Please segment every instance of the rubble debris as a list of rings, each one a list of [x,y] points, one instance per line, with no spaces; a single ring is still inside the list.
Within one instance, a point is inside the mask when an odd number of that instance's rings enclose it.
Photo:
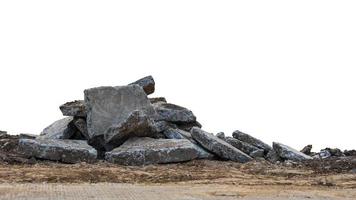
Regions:
[[[305,154],[310,156],[312,153],[311,154],[312,146],[313,145],[308,145],[304,147],[300,152],[304,153]]]
[[[197,159],[216,159],[229,160],[242,163],[253,160],[260,161],[266,160],[272,163],[282,163],[293,166],[309,161],[313,158],[321,162],[336,158],[340,160],[356,155],[356,150],[342,151],[336,148],[326,148],[317,153],[311,152],[312,144],[305,147],[300,151],[279,143],[273,143],[273,147],[254,137],[245,133],[238,131],[233,132],[233,137],[227,136],[222,132],[214,135],[201,129],[202,125],[197,121],[197,117],[187,108],[167,102],[164,97],[147,98],[147,96],[155,91],[155,83],[152,76],[147,76],[135,82],[125,86],[91,88],[84,91],[84,100],[79,100],[66,103],[60,106],[61,113],[67,117],[55,122],[43,130],[39,137],[28,134],[23,134],[15,136],[9,135],[4,131],[0,131],[0,161],[11,163],[26,163],[37,162],[35,158],[67,163],[88,162],[93,162],[98,159],[105,159],[110,162],[127,165],[140,165],[161,163],[182,162]],[[20,147],[24,152],[17,151]]]
[[[226,142],[243,152],[250,156],[255,158],[258,157],[263,157],[264,155],[264,150],[262,149],[260,149],[247,143],[231,137],[229,137],[225,139]]]
[[[252,160],[252,158],[246,154],[224,141],[218,138],[212,134],[206,132],[197,127],[193,127],[191,131],[191,134],[193,138],[194,139],[202,146],[209,151],[224,159],[235,161],[243,163]]]
[[[203,128],[202,127],[202,126],[198,121],[194,121],[196,122],[184,123],[177,124],[177,127],[182,130],[184,130],[190,132],[193,127]]]
[[[65,116],[82,117],[86,117],[86,113],[85,102],[82,100],[74,100],[76,101],[68,102],[60,106],[60,109],[63,115]]]
[[[180,123],[191,123],[196,121],[196,117],[193,113],[193,112],[183,107],[174,104],[166,103],[162,103],[158,104],[154,104],[155,111],[157,112],[158,116],[158,120],[162,120],[170,122],[179,124]]]
[[[331,155],[332,156],[340,157],[345,156],[341,150],[337,148],[325,148],[325,150],[329,152]]]
[[[151,104],[162,103],[167,103],[167,100],[163,97],[156,97],[152,98],[149,98],[149,100]]]
[[[174,124],[169,122],[163,121],[155,121],[153,125],[153,128],[155,131],[156,132],[162,133],[167,130],[171,128],[178,128],[177,125]]]
[[[345,156],[356,156],[356,150],[345,150],[344,153]]]
[[[105,146],[106,150],[110,150],[123,144],[128,138],[133,137],[154,137],[155,132],[154,131],[153,126],[154,126],[149,116],[147,116],[144,112],[137,110],[135,110],[125,119],[120,123],[116,125],[114,125],[107,129],[107,130],[104,135],[105,141]]]
[[[216,137],[221,138],[219,139],[225,140],[225,133],[224,132],[220,132],[216,134]]]
[[[281,161],[281,159],[275,150],[273,150],[273,149],[269,151],[266,156],[266,160],[272,163],[277,163],[275,162]]]
[[[301,161],[311,159],[313,158],[309,156],[294,149],[286,145],[280,143],[274,142],[273,143],[273,149],[275,150],[279,157],[280,157],[286,160],[297,161]]]
[[[43,139],[70,139],[76,132],[77,131],[73,123],[73,117],[67,117],[56,121],[49,126],[44,129],[38,138]]]
[[[163,134],[164,134],[166,138],[171,139],[185,139],[185,138],[182,134],[181,132],[183,131],[179,129],[175,129],[171,128],[169,129],[164,131]]]
[[[60,161],[66,163],[93,162],[97,159],[97,151],[92,147],[87,144],[86,141],[78,140],[69,140],[47,139],[19,139],[19,145],[20,149],[25,153],[25,155],[33,157],[42,159],[46,159],[56,161]]]
[[[84,91],[85,97],[85,101],[87,112],[87,125],[89,138],[89,143],[99,148],[103,146],[103,137],[106,132],[110,127],[114,127],[126,120],[131,113],[136,110],[140,110],[149,116],[155,117],[155,112],[145,93],[141,87],[137,85],[129,85],[131,86],[111,87],[100,87],[88,89]]]
[[[250,135],[237,130],[238,131],[233,132],[233,134],[232,134],[234,138],[249,144],[253,146],[257,147],[264,150],[266,154],[267,153],[271,150],[272,150],[272,147],[269,145],[256,138],[255,138]]]
[[[324,149],[320,151],[316,156],[318,158],[324,159],[328,158],[332,156],[330,152],[328,150]]]
[[[144,92],[148,95],[154,93],[155,89],[155,82],[152,76],[149,76],[142,78],[128,85],[134,85],[136,84],[143,88]]]
[[[199,153],[192,143],[188,140],[184,139],[160,139],[144,138],[131,138],[119,147],[105,154],[105,159],[110,162],[125,165],[143,165],[163,163],[170,163],[187,161],[192,160],[198,158]]]

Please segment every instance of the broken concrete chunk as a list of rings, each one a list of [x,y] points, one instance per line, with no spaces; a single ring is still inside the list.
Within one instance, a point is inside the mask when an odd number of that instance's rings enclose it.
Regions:
[[[106,149],[109,150],[114,148],[124,143],[128,138],[133,137],[153,137],[155,133],[153,129],[153,122],[146,114],[141,111],[137,110],[135,110],[124,120],[120,123],[116,125],[114,125],[108,128],[104,135]]]
[[[224,141],[218,138],[212,134],[206,132],[197,127],[193,127],[191,131],[191,134],[193,138],[194,139],[203,147],[209,151],[224,159],[226,159],[230,160],[244,163],[245,162],[252,160],[252,158],[246,154]]]
[[[249,155],[253,154],[252,158],[253,157],[263,157],[264,150],[262,149],[260,149],[247,143],[234,138],[229,137],[225,139],[225,141],[236,148]],[[261,153],[262,151],[262,155],[260,155]]]
[[[280,157],[286,160],[297,161],[301,161],[311,159],[313,158],[309,156],[294,149],[286,145],[280,143],[274,142],[273,143],[273,149],[275,150],[279,157]]]
[[[249,154],[252,158],[263,158],[264,156],[264,150],[262,149],[258,149],[254,151]]]
[[[174,104],[166,103],[161,103],[159,104],[154,104],[154,108],[158,115],[158,120],[161,120],[170,122],[178,124],[183,123],[191,123],[196,121],[196,118],[192,111],[189,110],[185,108]]]
[[[151,104],[160,103],[167,103],[167,100],[163,97],[155,97],[153,98],[149,98]]]
[[[128,165],[144,165],[162,163],[171,163],[187,161],[195,159],[199,156],[199,153],[193,144],[189,141],[185,139],[160,139],[146,138],[140,137],[142,138],[131,138],[119,147],[105,154],[105,159],[110,162],[119,164]]]
[[[73,122],[73,117],[67,117],[56,121],[42,131],[42,132],[38,138],[41,139],[69,139],[75,134],[77,130],[74,125]]]
[[[266,156],[266,160],[267,160],[272,163],[276,163],[277,161],[281,161],[281,159],[275,150],[272,149],[272,150],[268,152]]]
[[[216,134],[216,137],[221,138],[219,139],[225,140],[225,136],[224,132],[220,132]]]
[[[174,124],[169,122],[163,121],[155,121],[153,127],[155,132],[163,132],[171,128],[177,128],[177,125]]]
[[[182,130],[184,130],[190,132],[193,127],[203,128],[202,127],[202,125],[197,121],[193,122],[187,123],[181,123],[177,125],[178,128]]]
[[[300,152],[301,152],[307,155],[311,155],[312,145],[308,145],[304,147]]]
[[[136,110],[140,110],[149,116],[155,116],[155,112],[145,93],[141,87],[137,85],[129,85],[131,86],[113,87],[101,87],[88,89],[84,91],[85,95],[85,102],[87,113],[87,120],[88,134],[90,139],[92,143],[101,143],[94,140],[99,140],[105,133],[108,129],[114,125],[118,125],[128,118],[131,113]]]
[[[56,161],[60,161],[66,163],[92,162],[96,160],[97,155],[97,151],[86,143],[86,141],[78,140],[67,140],[45,139],[20,139],[19,144],[21,151],[28,156],[44,159]]]
[[[164,136],[165,134],[166,138],[171,139],[185,139],[192,140],[192,138],[191,133],[177,128],[171,128],[165,131],[164,132]]]
[[[86,113],[85,104],[83,100],[75,100],[77,101],[68,102],[60,106],[60,109],[63,115],[66,116],[84,117],[86,117]]]
[[[155,82],[152,76],[149,76],[145,77],[134,82],[128,85],[132,85],[136,84],[143,88],[144,92],[148,95],[154,93],[155,89]]]
[[[75,118],[73,123],[74,123],[75,126],[80,132],[83,137],[88,140],[89,138],[90,140],[87,128],[86,120],[82,118]]]
[[[233,137],[239,140],[254,146],[264,150],[266,154],[268,152],[273,148],[271,146],[265,143],[258,139],[253,137],[250,135],[237,130],[238,131],[233,132]]]

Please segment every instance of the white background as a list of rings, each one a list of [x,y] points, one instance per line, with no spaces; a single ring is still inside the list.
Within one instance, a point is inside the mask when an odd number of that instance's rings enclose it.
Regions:
[[[0,1],[0,129],[15,133],[38,133],[52,122],[62,117],[58,106],[67,101],[83,98],[83,89],[91,87],[105,85],[123,85],[150,74],[156,79],[156,96],[165,96],[170,102],[185,106],[194,111],[205,130],[212,132],[224,131],[228,135],[237,129],[251,134],[267,142],[278,141],[299,149],[308,144],[314,144],[315,150],[325,147],[356,148],[356,71],[356,1],[284,1],[183,1],[89,1],[62,0],[58,1],[22,1]]]

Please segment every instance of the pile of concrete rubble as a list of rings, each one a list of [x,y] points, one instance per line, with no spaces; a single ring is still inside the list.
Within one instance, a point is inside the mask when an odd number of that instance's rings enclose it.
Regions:
[[[109,162],[126,165],[143,165],[161,163],[171,163],[182,162],[197,159],[212,159],[229,160],[243,163],[256,159],[265,159],[274,163],[286,160],[301,161],[316,158],[324,158],[335,155],[344,156],[356,153],[351,151],[343,153],[334,149],[326,149],[319,153],[312,153],[310,144],[301,151],[276,142],[271,146],[243,132],[235,131],[231,137],[225,137],[224,133],[212,134],[201,129],[201,125],[191,110],[168,102],[163,97],[153,98],[147,97],[155,91],[155,83],[153,77],[149,76],[125,86],[91,88],[84,91],[84,99],[66,103],[59,107],[65,117],[48,126],[37,138],[23,138],[19,140],[19,147],[26,155],[33,158],[57,161],[66,163],[93,162],[100,159],[104,159]]]

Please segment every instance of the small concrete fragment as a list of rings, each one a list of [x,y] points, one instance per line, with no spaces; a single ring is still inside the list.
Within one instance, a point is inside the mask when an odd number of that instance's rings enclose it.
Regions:
[[[204,131],[199,128],[195,127],[193,127],[191,131],[191,134],[193,138],[194,139],[203,147],[209,151],[224,159],[230,160],[243,163],[252,160],[252,158],[246,154],[224,141],[218,138],[212,134]]]
[[[239,140],[264,150],[265,152],[266,153],[273,149],[272,148],[271,146],[254,137],[250,135],[237,130],[238,131],[233,132],[233,137]]]
[[[68,140],[46,139],[19,139],[19,146],[21,150],[25,155],[37,158],[63,162],[66,163],[92,162],[96,160],[97,155],[97,151],[86,143],[86,141],[78,140]]]
[[[113,87],[101,87],[88,89],[84,91],[85,95],[85,101],[87,113],[87,120],[88,134],[90,139],[89,142],[94,145],[98,147],[102,145],[103,141],[103,137],[107,130],[111,127],[119,124],[126,120],[131,113],[136,110],[139,110],[143,112],[147,115],[154,118],[155,116],[155,112],[145,93],[141,87],[137,85],[129,85],[131,86]]]
[[[305,154],[310,156],[312,153],[311,154],[312,146],[313,145],[308,145],[304,147],[300,152],[304,153]]]
[[[143,88],[143,89],[147,95],[154,93],[155,89],[155,82],[152,76],[149,76],[142,78],[128,85],[134,85],[136,84]]]
[[[137,110],[135,110],[124,120],[120,123],[116,125],[111,126],[106,132],[104,136],[105,140],[105,149],[110,150],[124,143],[128,138],[133,137],[154,137],[155,133],[153,127],[153,122],[146,114],[141,111]]]
[[[216,137],[221,138],[219,139],[225,140],[225,136],[224,132],[220,132],[216,134]]]
[[[199,153],[194,145],[189,141],[185,139],[160,139],[146,138],[142,137],[140,138],[131,138],[119,147],[105,154],[105,159],[110,162],[125,165],[145,165],[163,163],[169,163],[182,162],[192,160],[198,158]]]
[[[75,100],[77,101],[68,102],[60,106],[60,109],[63,115],[66,116],[82,117],[86,117],[86,115],[85,102],[82,100]]]
[[[264,153],[264,150],[262,149],[260,149],[247,143],[231,137],[229,137],[225,139],[226,142],[238,149],[254,158],[259,157],[263,157]]]
[[[73,117],[67,117],[56,121],[49,126],[44,129],[38,138],[41,139],[70,139],[77,131],[73,123]]]
[[[149,100],[151,104],[162,103],[167,103],[167,99],[166,101],[165,97],[155,97],[153,98],[149,98]]]
[[[158,120],[161,120],[170,122],[178,124],[188,123],[192,123],[196,121],[196,117],[193,113],[193,112],[183,107],[174,104],[166,103],[160,103],[158,104],[153,104],[154,108],[158,115]]]
[[[320,151],[318,155],[319,158],[324,159],[328,158],[332,156],[330,152],[327,150],[324,149]]]
[[[272,150],[268,152],[266,156],[266,160],[272,163],[276,163],[277,161],[281,161],[281,159],[275,150]]]
[[[300,161],[312,159],[313,158],[292,148],[286,145],[280,143],[274,142],[273,143],[273,149],[275,150],[279,157],[280,157],[286,160],[297,161],[299,162]]]

